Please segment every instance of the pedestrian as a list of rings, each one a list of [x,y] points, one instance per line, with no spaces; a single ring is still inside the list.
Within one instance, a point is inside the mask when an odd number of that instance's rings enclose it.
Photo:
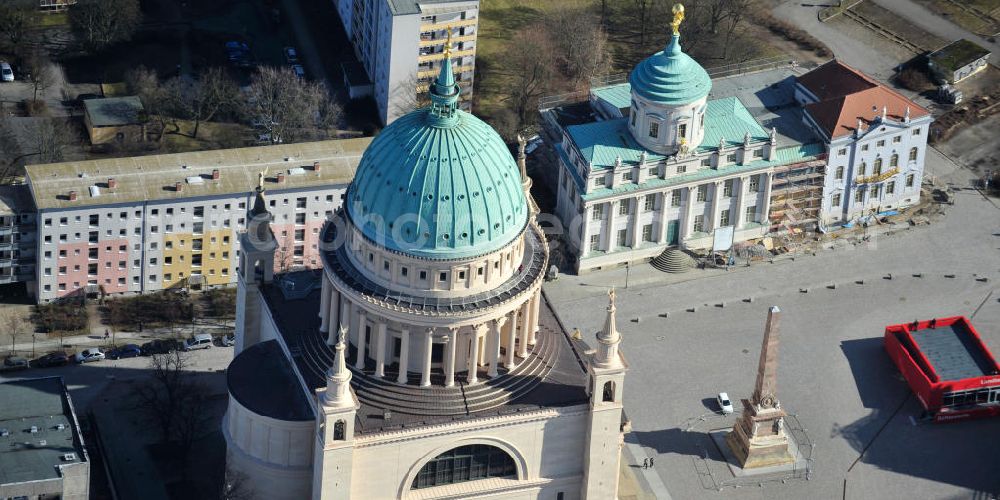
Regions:
[[[110,335],[108,329],[106,329],[104,333],[104,339],[107,340],[109,339]]]
[[[650,457],[649,460],[649,466],[652,468],[654,465],[654,457]]]
[[[643,462],[642,468],[646,470],[649,466],[649,459],[647,458],[645,458]]]

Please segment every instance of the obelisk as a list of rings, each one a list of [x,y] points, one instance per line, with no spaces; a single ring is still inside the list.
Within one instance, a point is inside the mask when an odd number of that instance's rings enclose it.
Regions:
[[[781,407],[776,394],[779,337],[780,309],[775,305],[769,309],[759,363],[755,388],[751,400],[743,399],[744,411],[732,430],[726,437],[727,443],[743,469],[782,465],[794,462],[795,458],[789,448],[789,440],[784,428],[785,411]]]

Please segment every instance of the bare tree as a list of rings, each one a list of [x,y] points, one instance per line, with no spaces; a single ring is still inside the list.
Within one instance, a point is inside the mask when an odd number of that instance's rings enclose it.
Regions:
[[[70,11],[70,20],[74,29],[81,37],[85,45],[92,49],[99,49],[117,42],[129,39],[135,31],[142,19],[139,0],[80,0]]]
[[[6,0],[0,4],[0,33],[7,43],[9,50],[14,53],[19,53],[23,42],[27,39],[33,18],[37,7],[37,3],[33,4],[27,0]]]
[[[144,66],[140,66],[125,73],[125,82],[130,93],[139,97],[148,116],[155,117],[160,130],[164,129],[167,110],[170,103],[170,93],[167,86],[161,84],[155,70],[149,69]]]
[[[546,30],[558,50],[559,65],[567,79],[575,83],[585,83],[595,76],[607,73],[611,67],[611,55],[609,49],[607,35],[601,26],[598,18],[587,9],[563,6],[556,9],[548,18]]]
[[[413,111],[430,106],[430,98],[427,88],[420,89],[421,85],[427,86],[427,82],[422,84],[416,74],[412,74],[409,78],[405,78],[398,83],[396,88],[392,91],[394,95],[401,98],[394,99],[394,105],[398,114],[403,115]]]
[[[147,381],[138,388],[135,394],[137,399],[136,407],[146,415],[156,426],[162,439],[170,440],[174,427],[182,406],[185,392],[189,386],[185,372],[188,362],[186,353],[176,350],[168,353],[151,355],[149,366],[151,373]]]
[[[33,94],[32,101],[37,102],[40,92],[43,93],[53,85],[56,76],[53,64],[39,48],[31,51],[25,59],[25,68],[28,74],[27,79],[32,86]]]
[[[304,139],[322,138],[329,135],[329,129],[336,126],[341,120],[342,112],[340,106],[332,100],[326,88],[317,83],[298,78],[290,68],[284,67],[279,68],[263,66],[252,76],[245,105],[245,113],[263,129],[272,143],[289,142]]]
[[[0,323],[8,332],[11,338],[11,348],[12,354],[16,354],[16,339],[19,335],[28,331],[30,324],[26,319],[24,315],[16,310],[12,309],[7,309],[0,317]]]
[[[251,500],[255,496],[253,490],[249,485],[249,480],[248,476],[227,466],[225,470],[223,481],[221,482],[217,498],[220,500]]]
[[[191,137],[197,138],[200,125],[202,121],[211,121],[216,115],[229,109],[235,109],[239,100],[239,90],[236,84],[222,68],[215,67],[207,70],[196,80],[176,76],[167,87],[171,92],[172,107],[178,115],[194,122],[194,126]]]
[[[650,10],[653,6],[655,0],[633,0],[634,13],[633,11],[634,19],[638,21],[639,39],[640,48],[645,45],[648,20],[650,19]]]
[[[26,124],[26,141],[23,147],[24,155],[32,157],[30,163],[56,163],[64,160],[66,150],[79,143],[79,136],[78,131],[67,118],[54,117],[52,118],[39,118]]]
[[[724,9],[726,13],[725,18],[725,33],[723,49],[723,59],[728,58],[731,44],[734,35],[745,15],[749,10],[753,4],[753,0],[723,0]]]
[[[538,98],[550,90],[555,78],[554,47],[545,30],[541,30],[536,26],[529,26],[516,33],[506,53],[507,64],[515,78],[509,87],[509,93],[506,99],[512,103],[513,108],[522,124],[526,121],[529,113],[533,110]]]
[[[195,442],[205,434],[212,417],[209,407],[211,396],[209,389],[205,384],[188,380],[184,385],[184,389],[181,393],[175,416],[172,435],[172,439],[176,445],[179,456],[183,459],[188,458]]]

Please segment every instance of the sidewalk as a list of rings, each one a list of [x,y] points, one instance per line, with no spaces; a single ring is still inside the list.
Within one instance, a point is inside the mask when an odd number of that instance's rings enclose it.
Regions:
[[[234,322],[198,321],[192,324],[179,325],[173,328],[165,327],[146,329],[142,332],[126,331],[113,332],[104,325],[97,326],[91,325],[91,333],[67,335],[61,337],[57,334],[36,333],[34,344],[30,333],[24,333],[17,336],[14,349],[19,357],[37,357],[54,350],[63,350],[74,351],[91,347],[110,348],[114,345],[135,344],[139,345],[155,339],[190,337],[195,331],[212,334],[214,338],[235,331]],[[11,347],[9,335],[4,335],[0,340],[0,356],[5,356],[9,354]],[[108,329],[109,337],[104,339],[104,329]]]

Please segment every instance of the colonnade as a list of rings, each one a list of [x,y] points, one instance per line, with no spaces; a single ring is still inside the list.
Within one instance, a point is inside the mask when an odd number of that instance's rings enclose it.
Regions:
[[[444,384],[448,388],[455,385],[457,371],[465,370],[467,384],[477,383],[479,379],[478,368],[487,366],[487,377],[498,377],[500,365],[509,370],[516,368],[519,358],[523,360],[528,354],[528,346],[536,344],[538,329],[538,318],[541,299],[540,288],[528,294],[520,305],[489,318],[470,323],[457,323],[452,326],[436,326],[395,323],[354,303],[336,288],[324,273],[320,313],[321,319],[320,331],[327,334],[327,345],[336,344],[338,325],[348,328],[350,343],[356,346],[354,368],[363,370],[367,359],[373,357],[375,362],[374,377],[386,379],[385,366],[395,360],[386,358],[387,347],[392,339],[399,338],[398,373],[394,382],[406,385],[409,372],[420,372],[420,387],[431,386],[434,344],[443,344],[441,366],[445,377]],[[458,366],[463,356],[466,362],[464,367]],[[416,342],[420,349],[412,348]],[[390,331],[390,323],[395,328]]]

